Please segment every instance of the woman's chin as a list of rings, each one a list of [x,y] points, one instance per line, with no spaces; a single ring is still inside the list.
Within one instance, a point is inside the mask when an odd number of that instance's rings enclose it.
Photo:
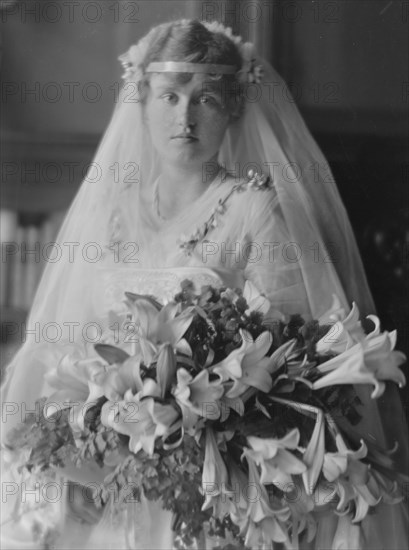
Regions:
[[[174,151],[175,154],[171,155],[168,154],[167,157],[169,164],[173,165],[178,168],[182,169],[196,170],[201,172],[203,167],[206,162],[209,162],[208,156],[201,154],[197,151],[195,151],[189,146],[185,147],[180,147],[178,151]]]

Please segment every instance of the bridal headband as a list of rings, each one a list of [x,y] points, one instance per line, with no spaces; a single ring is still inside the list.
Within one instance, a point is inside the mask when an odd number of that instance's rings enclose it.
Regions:
[[[208,23],[203,21],[202,23],[210,32],[217,33],[221,33],[228,37],[237,47],[243,61],[241,69],[234,65],[229,65],[202,63],[193,63],[169,61],[159,62],[151,62],[146,69],[141,68],[149,47],[149,34],[140,40],[138,44],[134,45],[125,53],[119,57],[119,59],[125,70],[122,78],[127,81],[137,81],[141,80],[145,73],[161,72],[196,73],[215,75],[236,75],[237,81],[243,84],[250,83],[261,83],[263,76],[263,69],[262,65],[257,63],[256,55],[254,45],[249,42],[243,43],[242,38],[233,34],[231,29],[217,22]]]
[[[216,74],[220,75],[225,74],[235,74],[238,68],[234,65],[227,65],[203,63],[197,63],[179,62],[169,61],[167,62],[151,62],[146,69],[145,72],[149,73],[158,72],[167,72],[190,73],[201,73]]]

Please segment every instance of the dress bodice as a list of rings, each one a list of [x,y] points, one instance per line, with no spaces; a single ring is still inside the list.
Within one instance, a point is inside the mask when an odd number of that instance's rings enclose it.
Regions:
[[[244,286],[244,278],[242,273],[238,270],[214,269],[202,267],[184,267],[139,269],[125,268],[117,266],[116,268],[101,268],[95,295],[95,301],[102,316],[110,310],[117,310],[123,301],[125,292],[129,292],[154,296],[157,300],[164,304],[172,300],[181,289],[181,283],[186,280],[191,281],[198,294],[203,286],[212,286],[216,288],[223,286],[235,288]]]

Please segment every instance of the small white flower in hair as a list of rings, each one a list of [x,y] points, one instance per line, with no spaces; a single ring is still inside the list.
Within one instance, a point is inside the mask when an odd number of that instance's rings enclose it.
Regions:
[[[237,47],[243,60],[243,65],[237,74],[238,81],[242,83],[261,83],[264,73],[262,65],[256,63],[256,55],[254,45],[250,42],[243,43],[242,38],[233,34],[231,27],[226,27],[221,23],[214,21],[210,23],[204,22],[202,23],[210,32],[223,34],[229,38]]]
[[[139,81],[143,76],[143,71],[140,64],[142,64],[147,52],[148,41],[146,39],[142,39],[136,45],[132,45],[127,52],[123,54],[118,58],[125,70],[124,74],[121,76],[125,80],[132,80]]]
[[[242,44],[240,50],[243,60],[243,68],[239,71],[238,76],[239,81],[245,83],[261,83],[264,73],[263,66],[257,63],[256,54],[255,49],[253,43],[247,42]]]

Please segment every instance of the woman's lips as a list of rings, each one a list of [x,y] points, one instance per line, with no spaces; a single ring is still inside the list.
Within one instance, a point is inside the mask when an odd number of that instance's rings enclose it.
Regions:
[[[172,139],[173,140],[191,141],[198,141],[198,138],[195,136],[188,134],[178,134],[180,135],[173,136]]]

